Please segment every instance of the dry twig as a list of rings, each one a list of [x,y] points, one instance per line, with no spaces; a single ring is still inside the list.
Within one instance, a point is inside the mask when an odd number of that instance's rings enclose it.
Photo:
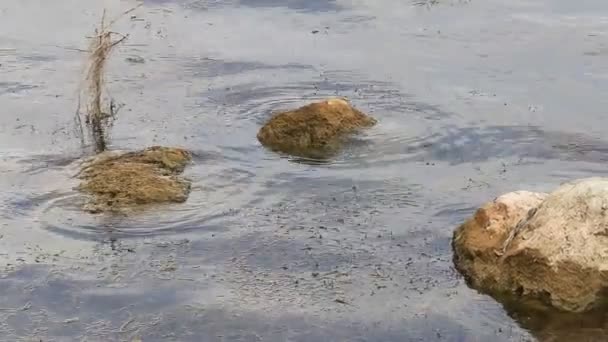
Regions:
[[[95,35],[88,38],[91,40],[89,48],[88,66],[85,79],[86,85],[82,90],[84,91],[87,99],[85,113],[81,113],[81,100],[79,96],[75,119],[83,143],[85,143],[85,127],[97,153],[104,152],[107,148],[107,130],[111,125],[116,116],[118,108],[112,98],[109,101],[109,106],[104,106],[103,100],[105,79],[104,78],[105,68],[108,58],[115,47],[126,40],[128,36],[110,30],[110,28],[117,20],[141,6],[141,4],[124,12],[120,16],[106,24],[106,13],[104,9],[100,25],[95,31]]]

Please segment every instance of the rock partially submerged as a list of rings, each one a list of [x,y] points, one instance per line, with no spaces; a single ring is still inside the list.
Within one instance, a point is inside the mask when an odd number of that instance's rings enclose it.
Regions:
[[[453,243],[456,266],[467,278],[472,286],[490,292],[508,292],[536,298],[565,311],[583,312],[605,303],[608,286],[608,178],[587,178],[563,184],[549,195],[522,191],[506,194],[485,205],[455,231]]]
[[[345,99],[337,98],[309,104],[297,109],[276,114],[260,129],[257,135],[258,140],[265,146],[273,150],[303,157],[322,158],[334,153],[339,149],[344,138],[348,135],[354,133],[363,128],[370,127],[376,124],[376,120],[353,107]]]
[[[141,151],[124,153],[106,152],[100,154],[85,163],[78,177],[83,180],[78,189],[91,195],[91,201],[84,207],[88,212],[120,211],[142,205],[172,202],[184,202],[188,197],[190,190],[190,183],[178,176],[184,169],[191,158],[190,153],[182,149],[154,146]]]

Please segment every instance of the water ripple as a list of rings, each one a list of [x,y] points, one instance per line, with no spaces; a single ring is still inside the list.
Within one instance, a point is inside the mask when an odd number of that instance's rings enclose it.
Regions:
[[[23,160],[13,163],[16,167],[14,171],[27,177],[28,183],[34,188],[24,187],[4,193],[3,213],[10,219],[31,217],[37,227],[71,238],[89,240],[97,240],[110,234],[115,237],[144,237],[174,235],[195,231],[204,234],[226,230],[232,219],[242,208],[246,208],[253,199],[248,191],[243,191],[252,181],[255,175],[246,169],[235,167],[233,162],[226,163],[220,156],[202,151],[195,151],[192,165],[188,167],[183,175],[194,183],[189,198],[185,203],[160,205],[135,211],[127,215],[113,214],[88,214],[82,211],[82,207],[87,197],[75,189],[79,181],[73,177],[77,171],[80,161],[72,158],[52,156],[40,157],[37,163],[29,165]],[[45,184],[44,188],[39,184]]]
[[[234,146],[229,142],[221,147],[229,149],[231,155],[240,150],[243,154],[241,161],[250,159],[254,156],[261,159],[273,158],[289,160],[296,163],[321,166],[328,165],[344,168],[370,167],[379,163],[398,163],[408,159],[416,147],[425,144],[425,139],[435,136],[428,124],[429,120],[433,121],[448,118],[453,114],[437,106],[419,101],[412,96],[395,89],[392,83],[369,80],[355,73],[337,70],[323,72],[312,80],[296,83],[271,85],[267,82],[252,82],[211,90],[203,94],[213,102],[222,106],[221,114],[223,120],[230,122],[230,126],[237,126],[249,135],[249,144],[245,147],[241,144]],[[255,136],[259,128],[276,112],[293,109],[309,103],[337,96],[348,97],[354,106],[379,119],[379,125],[355,135],[347,141],[342,152],[328,160],[321,160],[295,157],[279,153],[267,154],[256,154],[253,150],[261,148]]]

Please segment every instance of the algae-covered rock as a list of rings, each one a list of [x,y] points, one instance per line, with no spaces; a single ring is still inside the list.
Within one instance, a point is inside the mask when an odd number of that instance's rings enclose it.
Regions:
[[[480,208],[475,215],[456,230],[453,242],[456,266],[468,279],[473,287],[492,292],[510,292],[529,297],[537,298],[559,309],[574,312],[586,311],[606,302],[608,294],[608,178],[587,178],[564,184],[548,195],[524,192],[506,194]]]
[[[113,211],[128,209],[141,205],[172,202],[184,202],[188,197],[190,189],[190,183],[178,176],[191,159],[190,153],[182,149],[154,146],[141,151],[124,153],[106,152],[98,155],[83,166],[78,177],[83,180],[78,189],[91,195],[91,201],[85,206],[85,210],[92,212]]]
[[[297,109],[276,114],[260,129],[257,135],[258,140],[265,146],[273,150],[298,156],[318,158],[334,153],[338,150],[346,136],[361,129],[375,125],[377,121],[353,107],[345,99],[338,98],[309,104]]]

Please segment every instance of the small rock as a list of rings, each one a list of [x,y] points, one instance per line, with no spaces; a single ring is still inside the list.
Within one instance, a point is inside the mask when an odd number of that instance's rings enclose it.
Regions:
[[[182,149],[154,146],[138,152],[121,153],[113,152],[104,152],[85,162],[78,176],[83,181],[78,189],[93,196],[84,210],[94,213],[109,211],[121,211],[125,209],[132,209],[137,206],[148,204],[174,202],[180,203],[186,200],[190,191],[190,183],[178,177],[191,159],[190,153]]]
[[[375,125],[377,121],[353,107],[345,99],[337,98],[310,104],[297,109],[276,114],[260,129],[257,135],[258,140],[265,146],[273,150],[302,157],[317,158],[325,158],[337,152],[346,136],[356,132],[361,129]]]

